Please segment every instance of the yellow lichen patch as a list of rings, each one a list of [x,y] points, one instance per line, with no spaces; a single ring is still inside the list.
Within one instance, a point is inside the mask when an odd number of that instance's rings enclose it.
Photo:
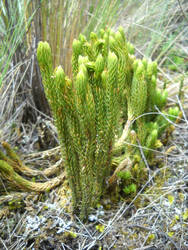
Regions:
[[[179,198],[181,202],[183,202],[185,198],[185,195],[184,194],[180,192],[181,193],[178,193]]]
[[[138,234],[136,233],[134,233],[130,235],[130,238],[134,240],[138,238]]]
[[[71,231],[69,233],[72,238],[76,238],[77,236],[77,234],[75,232]]]
[[[155,145],[156,150],[157,149],[162,147],[163,145],[163,144],[159,139],[157,141],[156,139]]]
[[[187,208],[183,214],[183,219],[184,221],[188,219],[188,210]]]
[[[179,220],[179,215],[175,215],[175,219],[178,220]]]
[[[176,146],[172,146],[166,150],[165,154],[169,154],[174,150],[176,149]]]
[[[169,237],[173,237],[174,233],[175,232],[169,232],[167,233]]]
[[[176,224],[179,219],[179,216],[177,215],[175,215],[170,225],[170,229],[171,228]]]
[[[168,195],[168,200],[171,206],[173,204],[174,200],[174,196],[170,195]]]
[[[150,234],[148,237],[147,241],[146,241],[148,244],[154,240],[155,238],[155,234]]]
[[[105,227],[105,226],[101,224],[97,224],[99,225],[96,225],[96,230],[102,233],[103,231],[104,233]]]
[[[63,237],[64,241],[66,239],[73,239],[77,238],[77,234],[73,231],[67,231],[63,233]]]

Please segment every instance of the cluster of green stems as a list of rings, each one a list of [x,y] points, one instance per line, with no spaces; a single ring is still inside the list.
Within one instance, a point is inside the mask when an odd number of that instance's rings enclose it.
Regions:
[[[91,207],[96,205],[104,191],[107,185],[109,176],[112,174],[112,162],[116,162],[116,165],[120,165],[127,158],[134,159],[133,155],[139,151],[132,147],[127,147],[125,142],[139,143],[147,148],[154,148],[158,137],[167,124],[164,119],[160,119],[155,115],[143,115],[155,111],[155,105],[160,110],[164,108],[167,100],[167,92],[157,89],[157,63],[144,59],[136,59],[134,55],[134,47],[126,39],[123,29],[120,27],[116,33],[109,29],[100,31],[98,35],[92,32],[88,41],[85,36],[80,35],[78,39],[73,41],[72,52],[72,80],[66,76],[61,66],[53,69],[52,54],[51,50],[47,42],[40,42],[37,51],[37,56],[43,80],[44,89],[52,111],[57,128],[60,142],[62,149],[62,156],[66,162],[66,170],[69,183],[72,193],[72,197],[73,211],[78,214],[82,220],[87,217]],[[144,150],[145,155],[149,157],[149,150]],[[174,115],[178,115],[178,110],[174,111]]]

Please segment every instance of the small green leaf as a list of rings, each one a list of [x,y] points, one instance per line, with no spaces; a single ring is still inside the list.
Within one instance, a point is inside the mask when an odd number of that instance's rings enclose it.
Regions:
[[[132,176],[130,171],[121,171],[117,173],[117,176],[121,178],[126,180],[131,178]]]
[[[125,187],[123,190],[125,193],[125,194],[129,194],[137,192],[136,191],[136,185],[132,183],[131,185]]]

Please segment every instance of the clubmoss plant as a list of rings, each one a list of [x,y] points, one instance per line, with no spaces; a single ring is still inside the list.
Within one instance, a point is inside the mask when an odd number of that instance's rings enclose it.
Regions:
[[[126,146],[125,142],[136,144],[150,148],[154,148],[159,134],[165,127],[165,118],[155,121],[158,115],[154,114],[149,116],[144,115],[155,111],[155,105],[160,111],[165,107],[167,99],[167,92],[158,90],[156,85],[157,77],[157,64],[145,59],[141,60],[135,58],[133,46],[127,42],[122,28],[118,28],[120,29],[115,33],[109,29],[100,31],[98,36],[92,32],[88,41],[84,35],[80,35],[78,40],[73,41],[72,69],[74,78],[71,80],[66,76],[60,65],[53,71],[52,55],[51,50],[47,42],[40,42],[37,51],[37,56],[43,80],[45,91],[53,113],[58,131],[63,156],[66,161],[66,169],[68,178],[72,193],[73,210],[83,219],[87,217],[90,207],[96,205],[101,196],[104,192],[107,180],[110,184],[114,182],[116,173],[128,168],[126,173],[122,174],[121,178],[128,179],[129,184],[125,189],[125,193],[136,192],[136,184],[130,183],[130,179],[134,182],[136,172],[137,182],[138,182],[142,172],[143,164],[139,150],[133,146]],[[117,167],[113,175],[108,179],[112,171],[111,166],[113,162]],[[150,151],[146,149],[144,153],[151,158]],[[175,111],[168,111],[172,113]]]
[[[115,33],[110,30],[100,30],[99,35],[91,32],[89,41],[81,34],[78,40],[74,40],[73,45],[72,68],[72,81],[66,76],[61,66],[54,69],[51,50],[48,42],[40,42],[37,51],[37,56],[43,80],[44,87],[54,118],[57,127],[62,154],[65,165],[67,177],[72,194],[73,211],[83,219],[87,218],[91,207],[95,206],[108,187],[112,190],[115,184],[120,183],[118,188],[114,190],[127,195],[134,195],[147,176],[148,168],[145,167],[145,159],[149,162],[152,158],[153,154],[151,150],[161,145],[159,138],[170,123],[175,122],[180,113],[177,107],[164,110],[167,99],[167,91],[157,89],[157,64],[145,59],[137,60],[133,54],[134,50],[133,46],[127,42],[122,27]],[[53,168],[42,171],[31,169],[24,164],[7,142],[1,142],[6,154],[0,151],[0,175],[12,185],[26,191],[45,192],[61,184],[65,178],[64,170],[56,177],[45,182],[36,182],[23,177],[25,175],[32,178],[37,175],[44,175],[51,176],[54,172]],[[120,196],[116,192],[115,197]]]

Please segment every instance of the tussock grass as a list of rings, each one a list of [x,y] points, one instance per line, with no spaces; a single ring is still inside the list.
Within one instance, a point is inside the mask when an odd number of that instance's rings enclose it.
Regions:
[[[159,62],[163,59],[164,61],[164,56],[168,56],[168,52],[169,53],[173,46],[177,46],[177,49],[187,45],[187,41],[186,36],[188,31],[187,24],[187,20],[184,16],[188,8],[188,4],[185,0],[180,6],[177,0],[168,0],[166,1],[162,0],[156,1],[150,0],[148,1],[130,1],[126,9],[125,7],[123,19],[122,17],[119,22],[123,25],[127,34],[127,39],[133,43],[139,50],[141,52],[146,56],[156,60]],[[182,48],[186,54],[186,48]],[[184,12],[181,12],[183,8]]]
[[[18,47],[22,42],[26,33],[27,32],[30,25],[32,19],[35,13],[35,11],[26,19],[25,13],[26,13],[30,0],[25,0],[17,1],[19,0],[13,1],[10,0],[6,1],[1,1],[0,4],[0,60],[0,88],[2,84],[6,75],[12,64],[13,67],[12,61],[14,60],[14,55]]]
[[[156,1],[151,0],[147,1],[128,1],[128,3],[115,27],[115,30],[120,24],[124,27],[126,34],[128,40],[133,43],[136,49],[136,53],[138,57],[143,57],[150,58],[158,62],[159,77],[158,84],[162,89],[165,83],[168,90],[170,102],[177,103],[177,97],[179,93],[181,82],[183,86],[181,90],[183,93],[187,93],[188,83],[188,70],[187,66],[188,50],[188,22],[186,17],[188,8],[188,2],[186,1],[167,0],[167,1],[162,0]],[[187,108],[186,98],[184,100]]]
[[[9,140],[10,142],[15,143],[18,138],[18,131],[16,131],[16,127],[18,130],[18,124],[21,124],[21,121],[25,105],[26,105],[26,99],[24,102],[18,91],[21,85],[22,83],[23,85],[24,76],[26,72],[30,66],[31,61],[26,61],[28,62],[21,63],[21,62],[17,64],[14,68],[12,68],[8,71],[4,77],[4,81],[8,83],[3,85],[2,85],[0,89],[0,118],[1,116],[0,123],[0,131],[1,141],[5,140]],[[25,72],[21,72],[23,73],[22,78],[18,80],[21,73],[20,68],[22,64],[25,64],[26,66]]]

